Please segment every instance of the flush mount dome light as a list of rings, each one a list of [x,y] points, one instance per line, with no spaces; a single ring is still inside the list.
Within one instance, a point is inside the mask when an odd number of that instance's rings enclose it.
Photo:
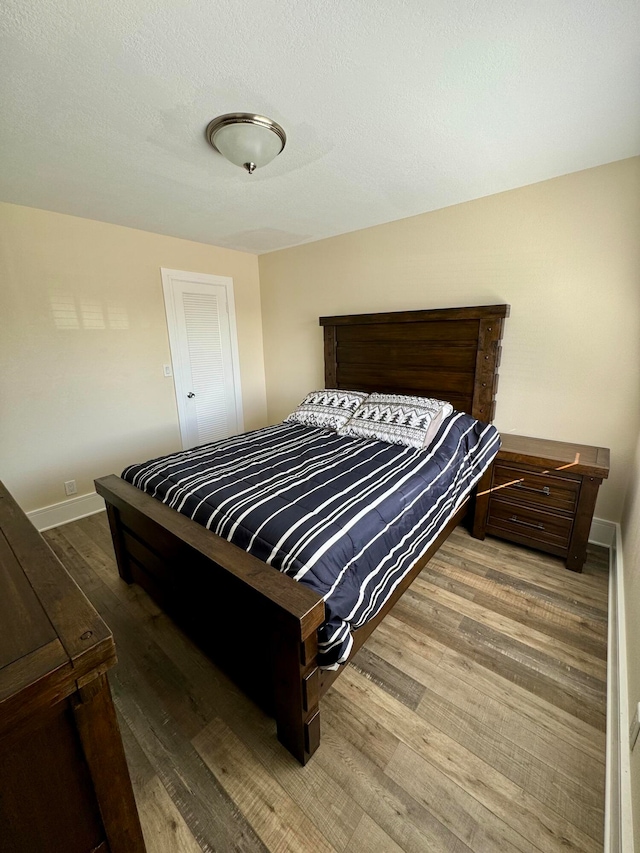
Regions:
[[[251,175],[256,168],[266,165],[278,156],[286,145],[286,135],[282,127],[272,120],[263,116],[246,113],[231,113],[217,117],[208,124],[205,135],[213,148],[234,164],[243,167]]]

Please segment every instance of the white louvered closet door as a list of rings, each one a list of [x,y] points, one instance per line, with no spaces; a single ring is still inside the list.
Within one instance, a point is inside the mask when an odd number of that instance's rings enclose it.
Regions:
[[[236,351],[235,325],[230,307],[230,279],[163,270],[163,278],[181,433],[184,448],[202,445],[242,431]],[[169,302],[172,306],[173,319],[170,318]],[[167,295],[167,284],[172,292]]]

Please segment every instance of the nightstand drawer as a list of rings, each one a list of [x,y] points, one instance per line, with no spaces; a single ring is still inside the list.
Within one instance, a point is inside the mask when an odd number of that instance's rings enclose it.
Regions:
[[[495,464],[492,489],[492,499],[511,501],[552,512],[561,511],[572,515],[576,510],[581,480],[559,475],[554,472],[544,473],[545,469],[531,470],[499,462]]]
[[[487,532],[507,537],[514,536],[520,541],[527,539],[564,549],[568,548],[574,518],[549,513],[528,507],[520,507],[508,502],[499,500],[495,496],[490,501],[489,512],[487,520]]]

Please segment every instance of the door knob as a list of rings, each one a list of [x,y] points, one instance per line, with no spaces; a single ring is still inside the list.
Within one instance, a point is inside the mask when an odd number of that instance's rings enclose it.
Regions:
[[[195,395],[194,392],[189,392],[187,395],[188,398],[192,398],[196,396]]]

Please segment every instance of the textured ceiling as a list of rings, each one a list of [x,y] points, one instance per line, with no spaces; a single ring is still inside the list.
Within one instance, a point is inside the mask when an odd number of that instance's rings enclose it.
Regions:
[[[551,0],[541,3],[522,0],[322,0],[110,0],[104,4],[79,0],[3,0],[0,22],[0,199],[259,253],[402,218],[640,153],[639,52],[640,4],[637,0]],[[282,124],[289,136],[286,149],[273,163],[250,176],[215,153],[203,136],[212,117],[232,110],[264,113]]]

